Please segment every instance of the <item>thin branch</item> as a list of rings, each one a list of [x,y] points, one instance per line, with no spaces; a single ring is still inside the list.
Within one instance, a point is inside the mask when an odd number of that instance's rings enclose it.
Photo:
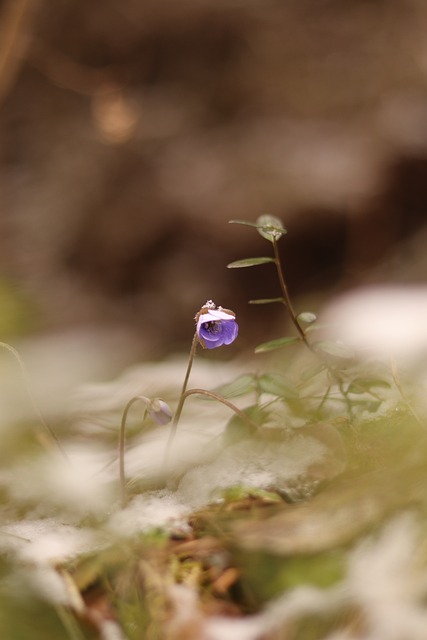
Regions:
[[[36,3],[32,0],[9,0],[3,10],[0,20],[1,29],[0,30],[0,103],[4,100],[16,77],[22,64],[24,47],[28,47],[29,36],[25,31],[25,26],[29,19],[29,14],[34,8]]]
[[[30,403],[40,422],[53,441],[54,441],[57,448],[63,456],[64,458],[68,460],[68,458],[62,446],[58,437],[54,431],[46,421],[39,408],[32,391],[30,379],[24,362],[19,352],[13,347],[7,343],[0,341],[0,348],[4,349],[13,355],[19,366],[24,383],[26,392],[30,401]],[[48,444],[42,434],[40,434],[40,438],[45,445],[50,448],[50,441]]]
[[[135,402],[142,401],[146,407],[147,398],[143,396],[139,395],[131,398],[128,402],[123,412],[122,417],[119,435],[119,475],[120,487],[121,507],[124,508],[127,503],[126,478],[125,477],[125,432],[127,416],[130,409]],[[143,421],[145,418],[145,413],[144,415]]]
[[[167,443],[164,456],[164,464],[166,465],[168,460],[171,447],[173,443],[185,400],[185,396],[188,383],[194,359],[196,349],[198,342],[198,335],[196,331],[193,337],[189,357],[186,374],[184,380],[177,408],[174,417]]]
[[[188,390],[184,395],[184,400],[191,395],[204,395],[220,402],[229,408],[241,418],[245,422],[252,428],[258,429],[258,425],[251,420],[245,412],[240,409],[235,405],[222,396],[214,392],[196,388]]]

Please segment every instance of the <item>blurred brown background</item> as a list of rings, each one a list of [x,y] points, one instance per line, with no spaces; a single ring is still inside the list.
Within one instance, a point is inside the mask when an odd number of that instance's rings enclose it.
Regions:
[[[365,280],[424,281],[427,194],[427,3],[423,0],[222,0],[4,0],[0,5],[0,300],[23,294],[26,301],[7,331],[20,328],[19,314],[27,314],[27,327],[43,331],[72,326],[122,327],[136,336],[138,354],[159,355],[189,346],[193,314],[208,297],[239,312],[242,346],[250,347],[278,331],[271,309],[247,307],[247,299],[278,294],[271,267],[228,271],[228,261],[269,252],[269,246],[252,230],[226,224],[232,218],[252,220],[264,212],[281,217],[289,231],[282,248],[291,291],[315,305],[333,293]]]

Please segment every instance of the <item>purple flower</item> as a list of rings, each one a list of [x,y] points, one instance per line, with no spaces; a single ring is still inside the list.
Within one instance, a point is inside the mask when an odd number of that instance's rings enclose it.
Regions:
[[[231,344],[236,338],[238,334],[238,326],[235,319],[235,315],[232,311],[218,307],[210,299],[197,314],[195,319],[197,324],[197,333],[199,341],[203,348],[211,349],[225,345]]]

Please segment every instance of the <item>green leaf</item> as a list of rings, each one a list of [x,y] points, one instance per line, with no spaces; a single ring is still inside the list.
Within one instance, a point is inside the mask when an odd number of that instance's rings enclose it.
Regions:
[[[229,224],[235,224],[247,226],[255,228],[258,228],[258,225],[255,223],[247,221],[239,220],[231,220],[230,219]]]
[[[303,312],[299,314],[298,313],[297,319],[302,322],[306,324],[310,324],[314,323],[317,319],[317,315],[311,312]]]
[[[279,240],[287,231],[283,226],[281,220],[271,215],[266,214],[259,217],[256,222],[257,227],[259,232],[261,236],[271,242]]]
[[[262,264],[274,262],[274,258],[270,257],[258,257],[254,258],[249,258],[235,261],[227,265],[227,268],[243,268],[252,266],[256,266]]]
[[[369,377],[358,377],[353,380],[349,386],[348,391],[349,393],[358,394],[362,394],[369,391],[374,388],[380,388],[387,389],[391,387],[390,383],[387,381],[379,378]]]
[[[283,303],[284,302],[283,298],[279,297],[277,298],[257,299],[251,300],[250,299],[249,304],[257,304],[259,305],[272,303],[279,302]]]
[[[333,357],[346,360],[351,359],[355,357],[354,351],[344,344],[339,342],[327,341],[320,341],[315,343],[315,347],[327,355],[333,356]]]
[[[304,383],[310,381],[315,377],[327,369],[326,365],[323,363],[319,363],[321,364],[316,364],[301,372],[301,381]]]
[[[255,348],[255,353],[265,352],[278,349],[300,341],[300,339],[296,337],[283,337],[266,342],[259,345]]]
[[[277,240],[287,233],[287,231],[284,227],[280,219],[274,216],[265,213],[264,215],[260,216],[255,223],[242,220],[230,220],[229,224],[237,224],[251,227],[257,229],[261,236],[270,241]]]
[[[245,374],[240,376],[233,381],[220,386],[215,389],[215,392],[221,395],[226,398],[230,398],[242,396],[254,390],[255,386],[254,376],[251,374]]]
[[[256,432],[256,425],[262,424],[268,418],[268,412],[256,405],[252,405],[243,409],[243,412],[254,425],[249,424],[240,416],[236,414],[231,417],[226,426],[224,437],[225,443],[228,445],[239,441],[252,435]]]
[[[318,331],[321,330],[326,329],[330,329],[331,325],[328,323],[320,323],[316,322],[315,324],[312,324],[306,327],[306,332]]]
[[[221,492],[222,496],[226,503],[242,501],[249,497],[259,498],[267,503],[274,503],[283,504],[283,499],[275,492],[249,486],[241,485],[236,485],[223,489]]]
[[[286,399],[293,400],[297,399],[299,396],[297,389],[288,383],[288,381],[281,374],[275,373],[268,373],[260,376],[258,383],[260,388],[263,392],[278,396]]]

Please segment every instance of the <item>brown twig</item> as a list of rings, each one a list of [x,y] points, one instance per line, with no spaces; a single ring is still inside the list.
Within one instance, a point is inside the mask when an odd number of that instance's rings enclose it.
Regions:
[[[36,4],[35,0],[9,0],[3,10],[0,22],[0,104],[5,99],[22,64],[24,57],[24,53],[29,45],[29,39],[26,31],[26,27]]]

